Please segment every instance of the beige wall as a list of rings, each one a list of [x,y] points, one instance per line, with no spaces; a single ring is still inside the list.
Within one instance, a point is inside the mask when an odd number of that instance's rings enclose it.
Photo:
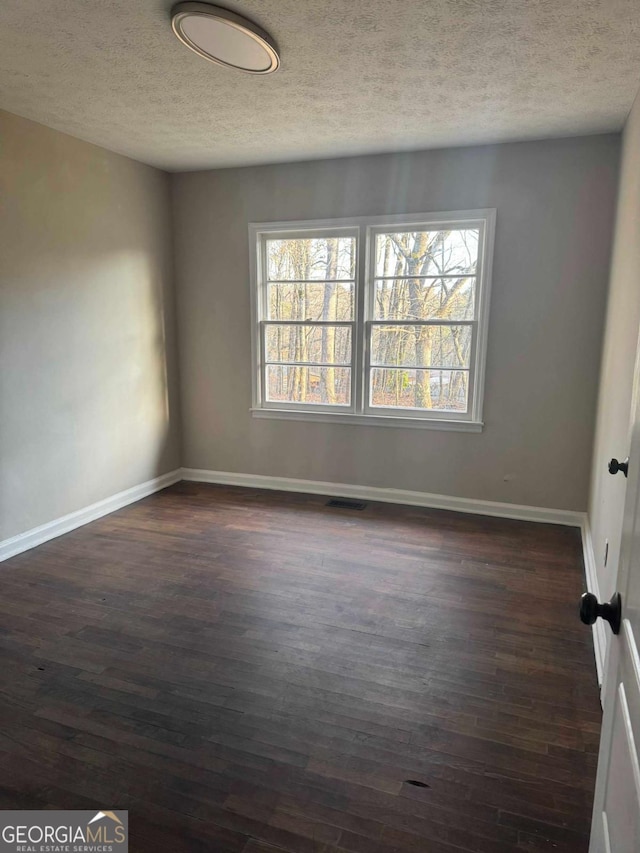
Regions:
[[[621,473],[613,477],[607,470],[607,463],[613,457],[623,459],[629,451],[629,433],[633,376],[640,319],[640,95],[634,105],[624,131],[620,184],[601,375],[589,510],[591,531],[601,596],[608,597],[613,593],[618,563],[623,508],[627,482]],[[609,539],[609,555],[606,568],[604,564],[605,541]]]
[[[606,136],[192,173],[173,176],[184,434],[182,463],[188,467],[389,487],[571,510],[586,509],[618,162],[619,136]],[[248,222],[479,208],[498,208],[483,434],[474,434],[251,419],[251,384]]]
[[[0,112],[0,540],[15,535],[154,477],[179,465],[172,271],[172,241],[168,175],[15,116]]]

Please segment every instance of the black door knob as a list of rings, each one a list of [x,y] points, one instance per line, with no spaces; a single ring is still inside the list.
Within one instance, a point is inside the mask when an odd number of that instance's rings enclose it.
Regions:
[[[617,474],[618,472],[622,472],[626,478],[628,475],[628,468],[629,458],[627,457],[623,462],[619,462],[616,458],[612,458],[608,466],[609,473],[613,475]]]
[[[619,634],[621,622],[621,597],[619,593],[615,593],[608,603],[600,604],[594,594],[586,592],[582,595],[580,603],[580,619],[584,624],[591,625],[595,622],[597,618],[602,618],[608,621],[614,634]]]

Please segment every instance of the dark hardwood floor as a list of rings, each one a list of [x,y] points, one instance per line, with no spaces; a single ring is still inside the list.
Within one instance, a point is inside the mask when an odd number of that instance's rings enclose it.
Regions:
[[[377,504],[360,511],[328,508],[324,498],[183,483],[0,565],[0,808],[128,808],[132,851],[220,851],[224,853],[400,853],[587,851],[600,717],[590,631],[578,621],[577,606],[582,584],[580,537],[575,529]]]

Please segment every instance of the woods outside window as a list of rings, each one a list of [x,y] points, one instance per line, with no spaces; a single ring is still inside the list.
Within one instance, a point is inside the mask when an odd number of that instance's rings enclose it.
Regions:
[[[478,210],[413,216],[251,225],[253,334],[253,412],[255,416],[460,429],[476,431],[482,428],[482,402],[495,210]]]

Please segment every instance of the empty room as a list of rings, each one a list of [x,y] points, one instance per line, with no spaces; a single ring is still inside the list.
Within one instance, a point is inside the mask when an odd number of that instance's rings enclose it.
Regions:
[[[640,5],[634,0],[226,0],[222,4],[164,0],[4,0],[0,5],[0,853],[640,853]]]

